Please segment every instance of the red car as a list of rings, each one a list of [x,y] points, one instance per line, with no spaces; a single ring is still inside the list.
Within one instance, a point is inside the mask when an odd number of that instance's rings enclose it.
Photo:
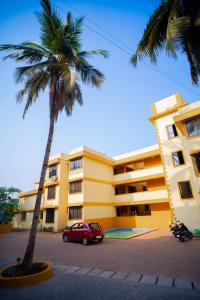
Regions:
[[[64,242],[75,241],[80,241],[85,245],[89,245],[87,244],[93,241],[95,241],[102,242],[104,237],[104,233],[99,224],[97,223],[90,223],[84,222],[74,223],[71,227],[66,227],[65,231],[63,233],[63,240]]]

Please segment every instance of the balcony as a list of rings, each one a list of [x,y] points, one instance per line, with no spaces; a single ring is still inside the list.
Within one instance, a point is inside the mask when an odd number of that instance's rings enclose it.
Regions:
[[[159,189],[161,190],[151,191],[140,192],[128,194],[123,194],[114,196],[114,205],[118,205],[129,204],[144,204],[158,202],[167,202],[168,200],[168,194],[167,189]]]
[[[156,166],[158,167],[153,167],[129,172],[116,175],[113,176],[113,184],[122,184],[128,182],[132,182],[137,181],[150,179],[157,178],[164,176],[164,171],[162,166]]]

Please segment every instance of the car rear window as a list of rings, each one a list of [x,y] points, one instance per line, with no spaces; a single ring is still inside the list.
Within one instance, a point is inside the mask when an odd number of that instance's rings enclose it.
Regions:
[[[101,228],[100,227],[98,223],[91,223],[93,224],[89,224],[89,228],[93,230],[97,230]]]

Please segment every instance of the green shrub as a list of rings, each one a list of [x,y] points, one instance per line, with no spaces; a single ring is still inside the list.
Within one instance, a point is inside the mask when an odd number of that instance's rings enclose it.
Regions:
[[[53,226],[44,227],[46,226],[43,227],[43,232],[53,232],[54,230]]]

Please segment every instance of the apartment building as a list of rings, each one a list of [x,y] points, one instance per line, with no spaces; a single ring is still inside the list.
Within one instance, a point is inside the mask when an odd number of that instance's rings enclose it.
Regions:
[[[152,104],[152,115],[149,119],[154,125],[158,141],[158,144],[119,156],[111,157],[93,150],[86,147],[81,147],[73,150],[67,154],[60,154],[50,158],[45,183],[41,207],[40,218],[38,226],[42,228],[52,226],[55,232],[61,230],[66,226],[79,221],[92,221],[99,222],[104,229],[120,227],[152,227],[167,228],[172,220],[177,219],[186,223],[191,229],[200,228],[200,101],[189,104],[183,101],[179,93]],[[30,228],[38,185],[36,181],[34,190],[20,194],[20,203],[22,212],[14,218],[14,227]]]

